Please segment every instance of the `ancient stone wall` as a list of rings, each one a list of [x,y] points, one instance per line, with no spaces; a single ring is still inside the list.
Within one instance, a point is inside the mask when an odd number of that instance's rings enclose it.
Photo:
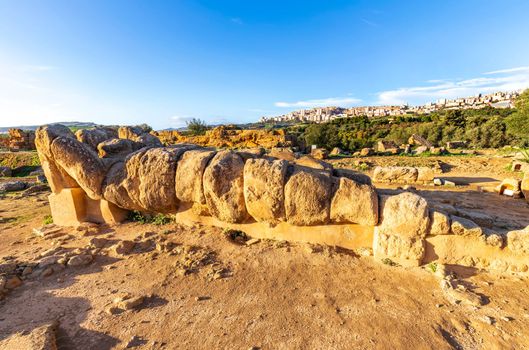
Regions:
[[[356,174],[310,163],[312,167],[256,153],[208,148],[190,144],[161,147],[158,142],[139,130],[119,129],[117,140],[111,132],[108,140],[98,139],[99,144],[94,144],[95,137],[73,135],[70,130],[59,125],[41,127],[37,132],[36,144],[43,168],[53,191],[50,201],[54,221],[60,225],[75,225],[85,221],[116,223],[122,221],[131,209],[145,212],[173,214],[181,222],[197,221],[228,228],[237,228],[259,237],[285,239],[331,244],[351,249],[369,248],[377,259],[387,258],[404,265],[418,265],[431,261],[519,272],[527,272],[529,263],[529,230],[511,231],[505,238],[487,231],[472,221],[430,208],[424,199],[410,191],[395,195],[381,195],[370,183]],[[406,176],[419,180],[419,172],[415,169],[406,172]],[[105,131],[95,129],[89,132],[101,136]],[[463,249],[470,244],[473,249]]]

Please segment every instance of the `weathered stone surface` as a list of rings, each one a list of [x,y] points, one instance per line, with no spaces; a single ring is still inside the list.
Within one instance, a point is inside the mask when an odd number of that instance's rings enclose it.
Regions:
[[[181,159],[179,160],[176,171],[175,188],[177,198],[181,201],[186,202],[190,202],[200,204],[206,204],[203,187],[203,175],[206,167],[215,154],[215,151],[205,150],[190,150],[184,153]]]
[[[463,209],[458,209],[458,216],[460,216],[470,220],[480,226],[492,226],[494,222],[494,218],[491,216],[482,212],[477,211],[473,210]]]
[[[325,149],[321,148],[318,148],[311,150],[311,156],[315,158],[316,159],[320,159],[320,160],[329,158],[328,157],[328,153],[330,153]]]
[[[330,218],[332,222],[341,223],[356,223],[362,225],[376,225],[378,222],[378,196],[375,189],[372,186],[358,183],[345,177],[333,178],[337,182],[333,197],[331,201],[330,214]]]
[[[517,198],[521,197],[522,193],[521,188],[521,182],[519,179],[511,178],[505,178],[501,183],[501,184],[496,187],[496,191],[501,195],[507,195],[512,197]]]
[[[161,147],[162,144],[159,139],[155,136],[148,133],[139,127],[123,126],[118,129],[118,137],[122,139],[127,139],[141,143],[146,146]]]
[[[528,171],[524,173],[524,175],[523,179],[521,183],[521,190],[526,201],[529,203],[529,168]]]
[[[429,216],[427,203],[425,199],[417,195],[410,192],[405,192],[392,196],[382,196],[380,204],[380,210],[381,216],[379,222],[381,223],[376,228],[377,231],[386,235],[396,235],[400,237],[407,237],[411,238],[416,237],[424,238],[428,232],[429,224]]]
[[[295,160],[294,163],[300,166],[302,166],[314,169],[321,170],[326,170],[330,172],[331,173],[333,169],[333,167],[331,164],[319,159],[317,159],[311,156],[304,156]]]
[[[73,267],[83,266],[86,265],[90,264],[93,260],[93,256],[88,254],[80,254],[72,257],[68,260],[67,265]]]
[[[129,154],[134,152],[146,146],[141,143],[126,139],[113,138],[100,142],[97,146],[98,153],[99,157],[104,158],[124,158]]]
[[[428,167],[418,167],[417,170],[417,181],[420,182],[425,183],[429,183],[433,181],[435,176],[434,170]]]
[[[416,134],[413,134],[408,140],[408,144],[429,147],[427,148],[433,147],[432,143],[430,142],[420,135]]]
[[[377,166],[374,171],[373,181],[377,182],[388,183],[396,182],[405,183],[412,183],[417,181],[418,173],[417,168],[411,167],[383,167]]]
[[[361,148],[360,155],[363,156],[370,156],[374,154],[375,152],[373,148],[363,148],[362,150]]]
[[[87,194],[91,199],[100,199],[102,194],[101,189],[102,183],[106,173],[106,168],[100,160],[95,152],[86,145],[72,138],[59,136],[52,142],[51,147],[53,158],[57,164],[68,173]]]
[[[128,240],[124,240],[119,242],[115,245],[112,248],[115,253],[119,255],[126,255],[130,253],[131,253],[135,246],[135,242],[133,241]]]
[[[505,238],[503,235],[496,232],[490,229],[484,228],[483,229],[484,236],[485,240],[485,243],[491,246],[493,246],[498,248],[502,248],[504,244]]]
[[[344,177],[354,181],[361,184],[372,185],[372,183],[371,179],[368,175],[348,169],[334,169],[333,174],[334,176],[339,177]]]
[[[451,222],[452,220],[451,228],[452,232],[457,235],[479,237],[483,235],[483,232],[480,226],[479,226],[474,222],[470,220],[461,217],[455,216],[451,216]]]
[[[0,349],[27,350],[58,350],[56,339],[56,330],[58,323],[53,323],[34,328],[32,331],[15,333],[4,339],[0,340]]]
[[[507,233],[507,246],[511,251],[525,254],[529,254],[529,226],[524,229],[511,231]]]
[[[35,142],[39,155],[43,154],[49,158],[53,158],[51,150],[51,144],[57,137],[61,137],[75,139],[75,135],[71,131],[70,129],[62,125],[58,124],[51,125],[46,125],[42,126],[37,129],[36,134]]]
[[[152,212],[168,213],[176,211],[178,203],[175,192],[175,179],[177,158],[186,150],[177,148],[146,148],[131,154],[126,158],[124,163],[115,163],[107,174],[103,186],[104,198],[122,208],[132,210],[142,210]]]
[[[324,224],[329,221],[330,213],[331,185],[331,177],[323,172],[295,166],[292,173],[285,186],[285,209],[287,221],[292,224],[302,226]]]
[[[297,158],[295,154],[291,148],[285,148],[275,147],[273,148],[272,148],[269,154],[270,157],[272,157],[289,161],[293,161]]]
[[[288,162],[281,160],[272,161],[264,159],[251,159],[246,162],[244,168],[244,195],[247,211],[256,221],[268,221],[272,222],[285,220],[285,212],[284,189],[286,182],[286,177],[288,166]]]
[[[210,162],[204,171],[203,182],[204,193],[207,205],[211,214],[220,220],[231,223],[236,223],[245,221],[248,217],[248,213],[245,206],[243,185],[244,181],[243,173],[244,169],[244,162],[239,155],[232,151],[225,150],[217,153]]]
[[[373,244],[373,251],[375,258],[380,259],[389,258],[405,265],[414,266],[419,266],[424,258],[425,252],[425,240],[419,237],[403,237],[395,235],[387,235],[375,230]]]
[[[53,192],[58,193],[61,189],[79,187],[75,180],[60,167],[56,165],[51,152],[51,145],[54,139],[60,136],[75,139],[74,134],[66,127],[62,125],[45,125],[47,126],[42,126],[37,129],[35,143],[42,169]]]
[[[27,184],[25,182],[19,181],[12,181],[8,182],[5,182],[0,184],[0,192],[7,192],[20,191],[25,189]]]
[[[429,235],[447,235],[451,234],[451,224],[450,217],[444,213],[439,211],[431,210],[430,213],[430,228]]]
[[[117,130],[107,127],[98,127],[91,129],[83,129],[77,130],[75,134],[77,138],[77,140],[83,143],[88,145],[89,147],[95,151],[97,151],[98,144],[102,142],[110,139],[117,138],[118,135]]]
[[[109,169],[103,182],[102,189],[103,197],[108,201],[122,208],[129,210],[146,210],[144,208],[131,198],[124,184],[127,180],[128,174],[125,162],[117,162]]]

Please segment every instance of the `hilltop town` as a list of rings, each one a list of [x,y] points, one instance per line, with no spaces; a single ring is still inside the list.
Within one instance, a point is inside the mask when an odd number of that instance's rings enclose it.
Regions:
[[[296,122],[313,122],[318,123],[327,122],[339,118],[348,118],[358,116],[366,116],[372,118],[398,116],[413,114],[418,115],[427,114],[441,110],[462,109],[480,109],[488,106],[496,108],[512,108],[514,105],[514,99],[520,95],[521,91],[511,91],[509,92],[497,92],[490,94],[479,94],[475,96],[453,99],[442,99],[422,105],[414,106],[405,105],[397,106],[366,106],[345,108],[333,106],[294,111],[286,114],[273,117],[263,117],[259,119],[259,123]]]

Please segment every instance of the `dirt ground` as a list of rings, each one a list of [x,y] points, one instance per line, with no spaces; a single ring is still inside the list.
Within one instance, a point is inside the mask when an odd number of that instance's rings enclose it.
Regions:
[[[500,275],[457,267],[448,267],[467,285],[486,300],[485,305],[475,306],[453,303],[440,288],[440,280],[428,267],[410,268],[386,265],[370,256],[363,256],[341,249],[289,242],[260,241],[251,245],[238,244],[228,240],[220,228],[195,225],[191,227],[173,223],[158,225],[131,222],[111,227],[103,226],[85,231],[65,228],[58,237],[45,239],[34,235],[32,229],[43,225],[44,218],[49,215],[48,192],[23,197],[13,194],[0,199],[0,264],[36,262],[50,249],[60,247],[65,251],[85,248],[93,237],[107,239],[105,248],[94,252],[95,259],[86,266],[68,267],[46,277],[29,275],[19,287],[9,292],[0,303],[0,348],[16,333],[23,335],[53,321],[59,322],[57,343],[60,349],[253,349],[529,349],[529,280],[526,276]],[[463,213],[470,211],[490,221],[498,233],[529,226],[529,205],[522,199],[517,200],[481,191],[480,186],[493,186],[504,178],[520,176],[508,170],[509,158],[489,156],[411,157],[394,156],[330,160],[335,167],[360,168],[370,175],[375,165],[432,166],[441,178],[456,180],[457,187],[413,186],[432,205],[450,205]],[[140,306],[118,313],[109,312],[117,297],[144,297]],[[112,247],[122,240],[136,240],[136,248],[129,254],[117,254]],[[394,193],[398,185],[376,184],[378,188]],[[171,250],[159,248],[160,242],[177,247]],[[34,181],[33,177],[19,180]]]
[[[31,330],[53,321],[59,321],[58,349],[252,349],[529,349],[529,278],[516,276],[499,276],[467,269],[454,269],[463,280],[488,301],[480,307],[451,303],[440,288],[439,279],[427,268],[408,268],[385,265],[378,261],[343,250],[298,243],[263,241],[247,246],[231,242],[218,228],[201,226],[189,227],[171,223],[159,226],[134,222],[82,232],[70,228],[64,232],[68,235],[50,239],[33,236],[32,228],[41,226],[49,211],[46,193],[18,199],[6,198],[0,200],[0,263],[34,261],[46,250],[59,246],[67,250],[83,247],[94,237],[107,238],[110,244],[126,239],[173,241],[178,249],[167,252],[143,245],[129,254],[119,255],[106,248],[97,253],[93,262],[85,266],[70,267],[46,277],[29,278],[0,301],[0,343],[14,333]],[[117,314],[107,312],[114,299],[125,294],[146,298],[139,307]]]

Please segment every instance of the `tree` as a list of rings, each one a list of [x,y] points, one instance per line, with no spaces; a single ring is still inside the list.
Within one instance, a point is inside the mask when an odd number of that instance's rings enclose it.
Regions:
[[[193,135],[203,135],[208,130],[208,126],[207,125],[204,121],[197,118],[192,118],[191,120],[186,123],[187,124],[187,128],[190,134]]]
[[[516,112],[506,118],[507,130],[508,133],[518,138],[523,142],[527,144],[529,143],[529,89],[527,89],[516,99],[515,104]]]

